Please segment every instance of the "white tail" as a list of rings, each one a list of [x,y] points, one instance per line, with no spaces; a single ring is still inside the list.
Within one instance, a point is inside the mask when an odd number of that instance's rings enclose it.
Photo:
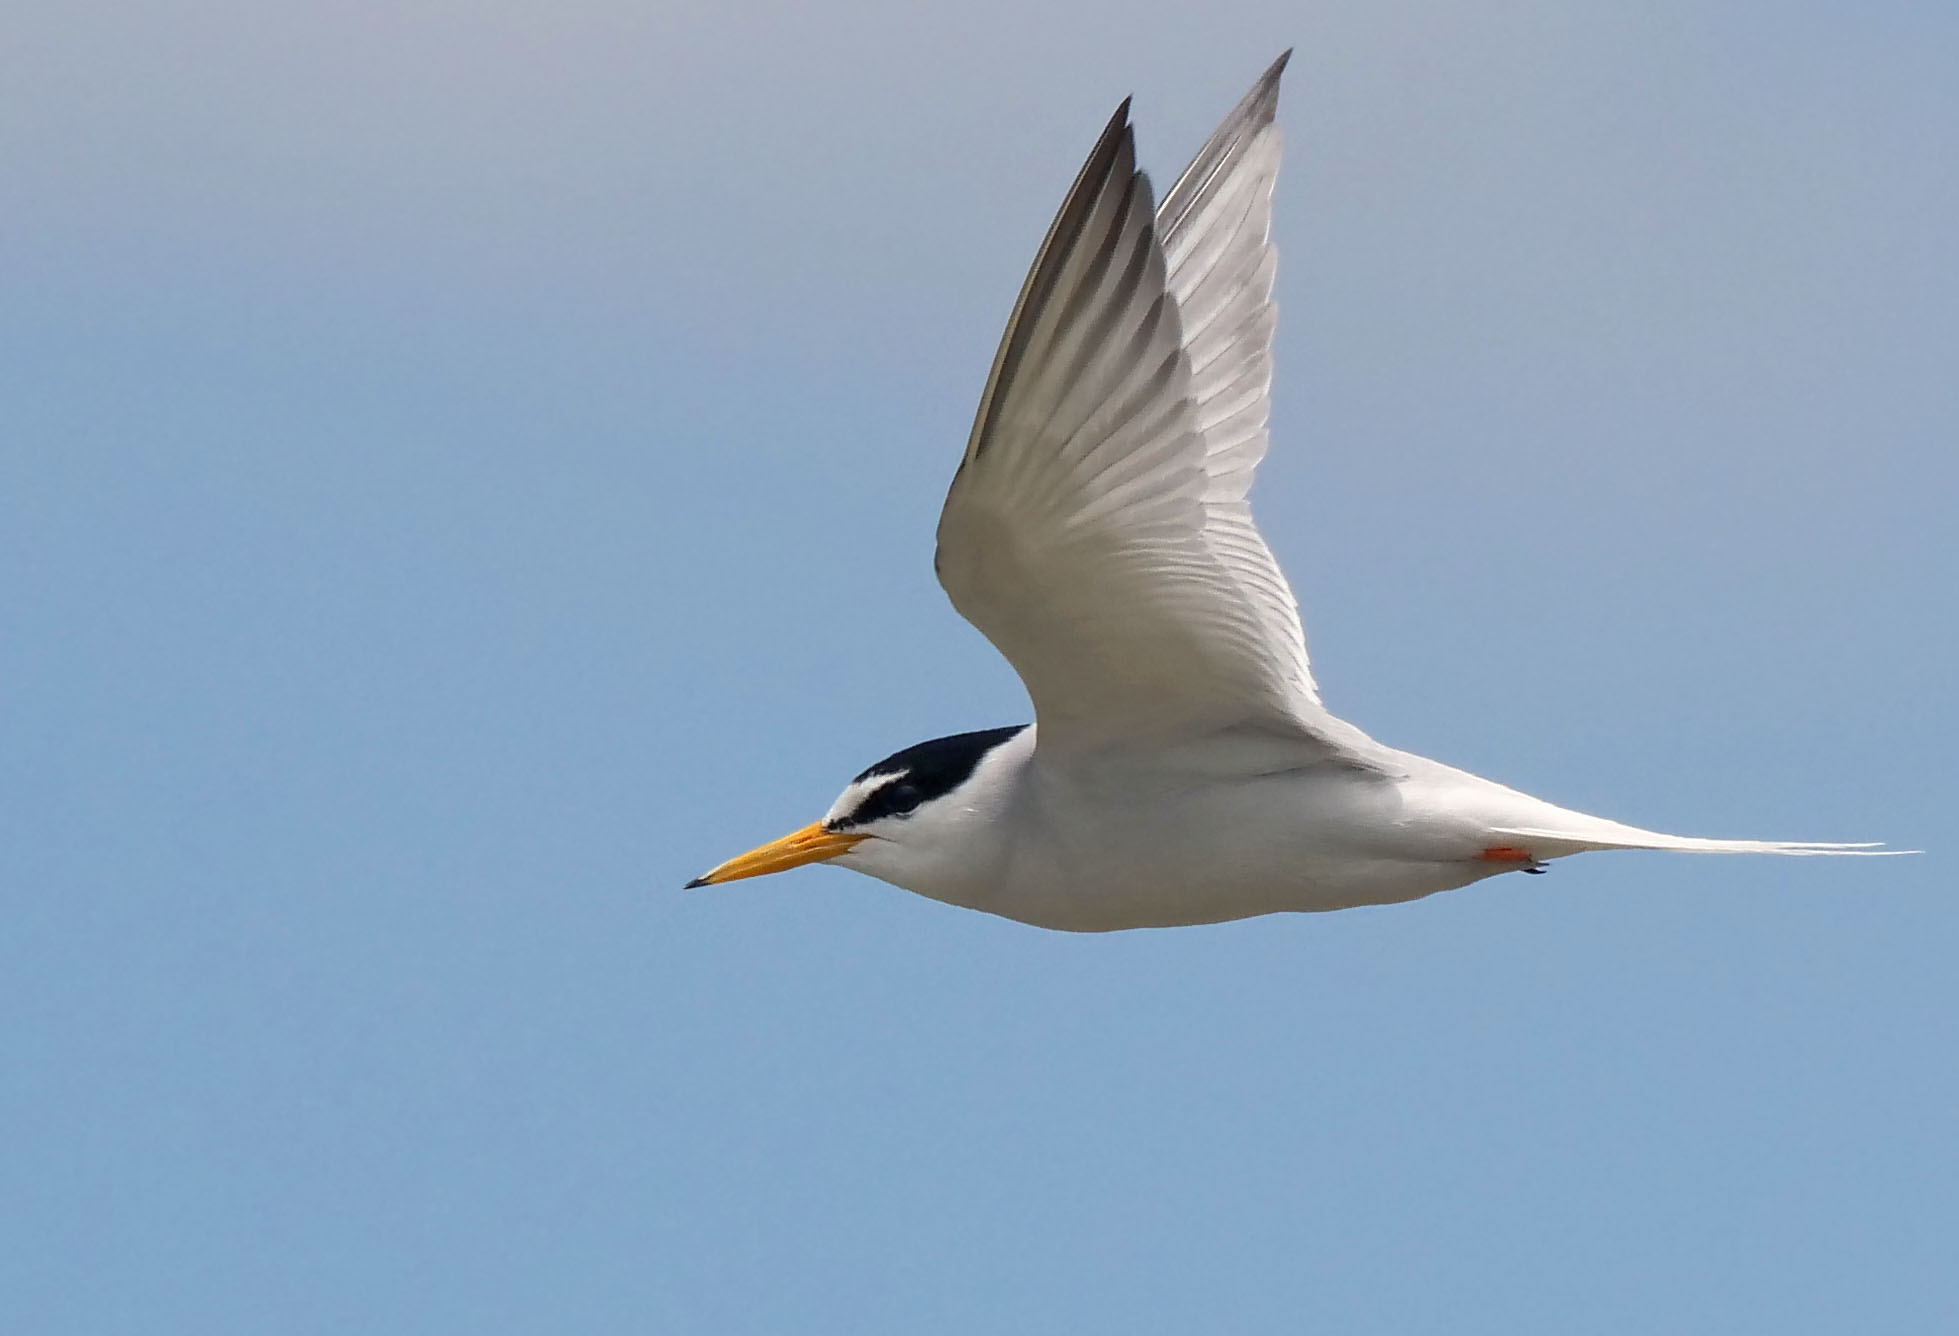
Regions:
[[[1565,829],[1525,828],[1498,828],[1491,831],[1494,836],[1518,839],[1538,858],[1553,858],[1579,852],[1605,850],[1652,850],[1709,853],[1745,853],[1802,856],[1828,856],[1839,855],[1884,856],[1919,852],[1914,850],[1883,850],[1875,843],[1795,842],[1684,837],[1649,831],[1600,818],[1583,817]]]

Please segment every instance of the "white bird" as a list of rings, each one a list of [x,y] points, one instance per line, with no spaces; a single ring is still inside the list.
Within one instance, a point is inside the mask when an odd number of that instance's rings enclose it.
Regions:
[[[1379,743],[1320,703],[1293,594],[1253,521],[1245,498],[1267,442],[1275,263],[1269,220],[1282,140],[1274,118],[1286,53],[1265,72],[1156,207],[1149,178],[1136,167],[1128,100],[1115,111],[1054,219],[1012,312],[939,522],[936,571],[952,602],[1014,665],[1031,698],[1037,723],[929,740],[878,762],[852,780],[822,820],[714,868],[691,887],[829,861],[937,900],[1055,929],[1091,931],[1188,924],[1407,901],[1589,849],[1839,855],[1874,846],[1704,839],[1665,835],[1565,809],[1463,771]]]

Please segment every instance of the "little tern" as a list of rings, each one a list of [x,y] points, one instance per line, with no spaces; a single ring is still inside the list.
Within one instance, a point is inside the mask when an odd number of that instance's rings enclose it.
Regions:
[[[938,525],[936,572],[952,603],[1013,664],[1030,696],[1036,723],[940,737],[896,753],[853,778],[821,820],[714,868],[689,886],[717,884],[819,862],[835,863],[937,900],[1055,929],[1098,932],[1407,901],[1586,850],[1630,849],[1812,855],[1868,852],[1874,846],[1692,838],[1663,834],[1568,810],[1466,772],[1377,742],[1321,705],[1295,599],[1247,508],[1253,472],[1266,451],[1276,259],[1269,224],[1282,140],[1274,118],[1286,53],[1263,74],[1157,205],[1148,176],[1137,168],[1127,99],[1108,122],[1047,233],[1008,322]]]

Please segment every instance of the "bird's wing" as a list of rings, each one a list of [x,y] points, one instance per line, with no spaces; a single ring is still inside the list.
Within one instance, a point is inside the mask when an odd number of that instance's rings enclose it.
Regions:
[[[1130,742],[1172,743],[1237,728],[1293,739],[1318,752],[1347,752],[1367,739],[1319,705],[1294,597],[1251,518],[1245,495],[1266,446],[1275,255],[1269,240],[1271,197],[1282,146],[1274,118],[1282,56],[1229,116],[1155,211],[1148,178],[1136,168],[1126,100],[1108,124],[1047,234],[1005,332],[938,530],[937,572],[953,603],[1012,662],[1034,700],[1043,750],[1082,750]]]

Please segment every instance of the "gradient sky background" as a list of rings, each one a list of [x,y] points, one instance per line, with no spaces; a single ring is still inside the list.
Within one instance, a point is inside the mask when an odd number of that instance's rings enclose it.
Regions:
[[[1959,8],[1942,3],[1486,3],[827,5],[65,3],[10,7],[0,52],[0,1326],[17,1332],[1818,1332],[1959,1330],[1959,896],[1953,883],[1959,377]],[[1133,91],[1143,156],[1164,183],[1276,52],[1289,45],[1275,444],[1255,500],[1303,603],[1326,699],[1376,735],[1581,808],[1682,833],[1889,841],[1930,855],[1874,862],[1594,856],[1403,907],[1097,938],[1043,934],[827,869],[682,895],[686,877],[822,812],[851,773],[916,739],[1028,717],[1018,683],[932,581],[931,530],[999,330],[1042,229],[1112,105]]]

